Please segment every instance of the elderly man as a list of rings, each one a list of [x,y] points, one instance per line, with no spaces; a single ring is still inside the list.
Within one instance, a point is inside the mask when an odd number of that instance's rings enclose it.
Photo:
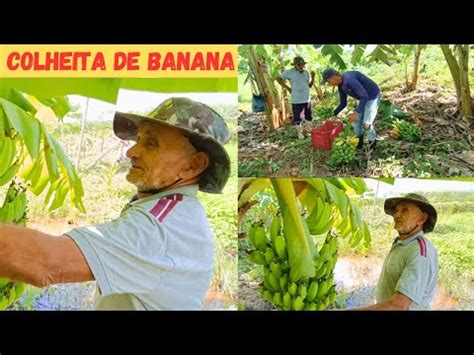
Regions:
[[[306,130],[310,131],[312,127],[311,123],[312,119],[310,96],[310,87],[313,87],[315,73],[313,70],[310,74],[305,68],[306,63],[302,57],[298,56],[294,58],[293,63],[294,68],[284,71],[281,75],[276,78],[277,82],[284,88],[291,93],[292,101],[293,121],[292,123],[295,127],[299,139],[304,139],[301,125],[304,119],[306,126]],[[291,89],[285,82],[285,80],[289,80],[291,85]]]
[[[366,310],[421,310],[429,308],[429,304],[434,294],[438,276],[438,260],[437,251],[431,242],[426,238],[425,234],[433,230],[437,220],[437,213],[435,209],[426,198],[418,194],[410,193],[403,197],[386,199],[384,207],[385,212],[394,218],[394,227],[398,232],[399,236],[394,241],[390,251],[385,260],[376,290],[376,304],[371,306],[359,309]]]
[[[339,105],[334,111],[335,117],[346,107],[348,95],[357,99],[359,103],[355,111],[348,116],[350,122],[353,125],[356,136],[359,138],[358,149],[362,149],[365,132],[366,130],[369,141],[369,149],[375,149],[377,136],[374,125],[375,118],[377,113],[377,109],[380,102],[380,90],[375,82],[365,75],[358,71],[345,71],[342,75],[336,70],[332,68],[328,68],[323,71],[323,78],[321,84],[328,83],[333,86],[337,86],[339,91],[340,101]]]
[[[125,309],[148,310],[173,309],[201,309],[213,272],[213,236],[203,207],[196,197],[198,190],[211,193],[220,193],[230,175],[230,160],[222,144],[230,140],[230,133],[223,119],[209,107],[185,98],[169,98],[147,116],[116,112],[114,120],[114,132],[120,139],[137,141],[126,153],[131,161],[131,168],[126,179],[137,187],[137,194],[124,208],[118,218],[112,221],[92,226],[76,228],[59,237],[22,227],[0,224],[0,276],[29,283],[41,287],[57,283],[81,282],[95,280],[99,290],[95,309]]]

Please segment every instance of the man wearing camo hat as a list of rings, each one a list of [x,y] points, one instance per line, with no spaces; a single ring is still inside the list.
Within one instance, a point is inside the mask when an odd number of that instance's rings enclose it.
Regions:
[[[304,139],[302,124],[305,122],[305,127],[308,132],[312,130],[312,116],[310,96],[310,88],[313,86],[315,74],[314,70],[310,73],[305,69],[306,61],[300,56],[296,56],[293,61],[294,68],[285,71],[276,78],[277,82],[284,88],[291,93],[292,102],[293,120],[292,124],[294,125],[299,139]],[[289,87],[284,81],[289,79],[291,87]]]
[[[86,227],[76,228],[59,237],[50,236],[34,230],[12,226],[1,226],[0,245],[0,275],[42,287],[57,283],[82,282],[96,280],[98,288],[96,309],[161,310],[186,309],[201,309],[213,272],[214,245],[212,232],[203,207],[196,197],[198,190],[210,193],[220,193],[227,181],[230,173],[230,160],[223,146],[232,136],[221,116],[206,105],[184,98],[171,98],[166,100],[148,115],[144,116],[117,112],[114,119],[114,132],[119,138],[137,142],[126,153],[131,162],[131,168],[126,179],[137,187],[137,193],[123,209],[119,217],[113,221]],[[2,238],[4,234],[22,234],[21,238]]]
[[[360,309],[365,310],[421,310],[428,309],[434,294],[438,276],[438,258],[437,251],[433,245],[427,238],[425,234],[433,231],[437,221],[437,214],[436,210],[425,197],[414,193],[410,193],[402,197],[390,198],[385,201],[384,208],[385,212],[394,218],[394,227],[399,235],[393,242],[391,249],[384,262],[381,274],[376,289],[376,304]]]

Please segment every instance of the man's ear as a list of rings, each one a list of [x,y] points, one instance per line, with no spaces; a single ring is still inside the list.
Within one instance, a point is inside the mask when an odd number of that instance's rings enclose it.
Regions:
[[[187,167],[179,174],[180,177],[186,179],[194,178],[200,175],[204,171],[206,170],[210,163],[210,159],[207,153],[203,152],[195,152],[189,160]]]
[[[422,212],[423,220],[422,218],[422,223],[424,223],[428,220],[429,216],[428,213],[424,212]]]

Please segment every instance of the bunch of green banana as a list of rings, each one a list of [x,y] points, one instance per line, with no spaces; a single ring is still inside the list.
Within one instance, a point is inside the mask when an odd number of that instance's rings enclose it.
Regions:
[[[356,147],[353,138],[348,138],[344,140],[334,141],[333,146],[330,157],[326,162],[328,166],[334,167],[350,163],[355,159],[356,153]]]
[[[393,124],[393,127],[391,133],[392,136],[398,138],[398,137],[405,141],[414,142],[418,141],[421,137],[421,128],[416,125],[404,120],[396,119]]]
[[[17,149],[15,140],[11,137],[3,135],[0,135],[0,156],[3,158],[0,162],[0,186],[1,186],[7,183],[15,176],[18,171],[20,165],[18,159],[16,161],[15,159],[17,155]]]
[[[290,266],[288,262],[288,255],[285,238],[281,235],[282,229],[281,216],[275,216],[272,220],[269,232],[269,239],[262,224],[257,224],[250,227],[248,236],[253,249],[249,250],[249,260],[263,267],[263,282],[260,292],[264,299],[281,309],[288,310],[324,310],[334,302],[336,294],[333,275],[333,271],[337,258],[337,240],[335,234],[328,232],[320,252],[320,256],[314,264],[316,276],[309,278],[302,278],[296,282],[292,282],[290,276]],[[321,200],[317,204],[321,210],[319,214],[324,214],[327,218],[331,217]]]
[[[26,222],[26,208],[27,202],[25,190],[22,186],[18,185],[13,181],[10,185],[3,203],[0,209],[0,222],[13,223],[25,226]],[[17,300],[24,293],[26,285],[21,282],[15,282],[5,278],[0,278],[0,310],[4,309]]]

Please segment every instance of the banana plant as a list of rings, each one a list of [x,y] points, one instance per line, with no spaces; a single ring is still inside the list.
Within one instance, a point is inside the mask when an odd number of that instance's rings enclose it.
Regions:
[[[334,270],[337,260],[338,243],[345,239],[353,249],[361,245],[363,249],[370,245],[371,238],[368,226],[362,219],[358,208],[348,196],[361,194],[367,189],[363,179],[340,178],[314,179],[245,179],[239,187],[239,206],[249,205],[254,195],[263,190],[272,188],[278,202],[278,213],[271,217],[271,223],[267,232],[263,223],[254,221],[248,230],[248,238],[253,249],[247,250],[249,261],[263,266],[263,280],[260,290],[263,298],[282,309],[289,310],[324,310],[334,303],[336,295],[334,280]]]
[[[62,206],[69,191],[71,197],[71,201],[81,212],[85,212],[82,198],[84,193],[81,182],[75,168],[71,163],[60,145],[52,135],[46,130],[44,125],[34,116],[36,109],[23,94],[12,88],[4,97],[0,97],[0,152],[4,159],[0,164],[0,186],[8,183],[17,175],[22,179],[29,190],[38,196],[50,185],[45,201],[46,205],[51,212]],[[46,104],[58,115],[67,114],[69,105],[66,98],[38,98],[40,102]]]

